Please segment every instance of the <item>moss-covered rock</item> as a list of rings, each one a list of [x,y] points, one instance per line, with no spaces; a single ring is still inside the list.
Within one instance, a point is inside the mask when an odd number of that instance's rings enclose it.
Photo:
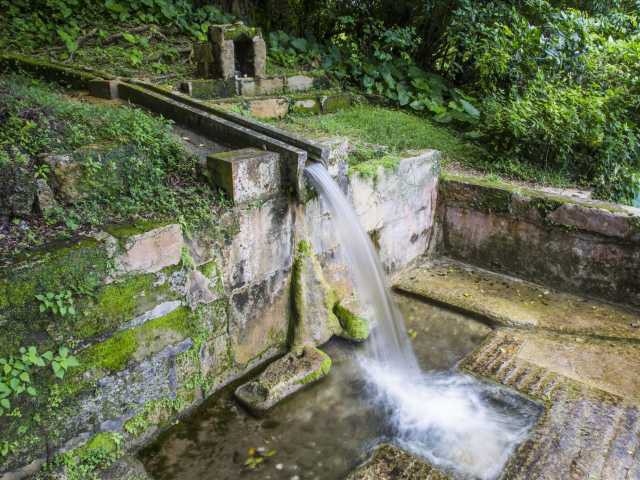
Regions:
[[[292,271],[292,291],[294,316],[293,329],[291,333],[292,344],[294,348],[299,348],[303,345],[308,344],[320,345],[324,343],[333,335],[339,333],[342,329],[334,311],[334,307],[337,301],[335,292],[327,282],[322,272],[322,268],[308,241],[304,240],[298,243]]]
[[[369,337],[370,331],[369,323],[367,319],[351,311],[340,303],[336,303],[333,310],[341,325],[343,330],[340,336],[356,342],[363,342]]]
[[[291,352],[270,364],[256,379],[242,385],[236,389],[235,395],[241,403],[255,413],[263,413],[285,398],[293,394],[306,386],[323,378],[329,373],[332,363],[331,358],[325,353],[314,347],[306,346],[299,352]]]

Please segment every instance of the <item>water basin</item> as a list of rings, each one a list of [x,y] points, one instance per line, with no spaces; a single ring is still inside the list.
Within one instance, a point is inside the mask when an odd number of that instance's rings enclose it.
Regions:
[[[231,385],[212,397],[194,414],[172,428],[141,453],[141,458],[150,474],[157,480],[190,480],[210,478],[214,471],[216,480],[247,479],[340,479],[366,458],[374,446],[383,441],[393,441],[397,432],[389,420],[389,413],[372,399],[370,390],[359,371],[358,352],[364,347],[334,339],[323,348],[334,360],[332,372],[325,380],[306,389],[275,407],[262,418],[253,417],[243,410],[233,398],[232,393],[236,385]],[[488,327],[464,316],[403,296],[393,295],[404,316],[420,366],[429,376],[451,371],[462,358],[476,347],[490,331]],[[535,422],[540,410],[536,405],[502,389],[486,385],[487,401],[521,425],[527,426]],[[273,453],[256,470],[244,466],[251,448]],[[440,464],[458,478],[475,478],[470,472],[456,470],[455,462],[446,459]],[[411,449],[412,445],[399,445]],[[394,443],[402,443],[402,438]]]

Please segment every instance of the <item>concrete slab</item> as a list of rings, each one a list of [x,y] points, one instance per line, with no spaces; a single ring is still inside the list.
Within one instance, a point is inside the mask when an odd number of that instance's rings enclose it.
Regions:
[[[374,452],[370,459],[351,473],[346,480],[450,480],[451,477],[433,467],[426,462],[390,444],[381,444]]]
[[[235,395],[238,400],[253,413],[260,414],[265,412],[279,402],[310,384],[317,382],[328,374],[332,363],[329,356],[317,348],[307,346],[300,352],[291,352],[269,365],[256,379],[242,385],[236,389]]]
[[[609,338],[640,340],[640,312],[612,304],[560,292],[528,282],[477,268],[447,259],[438,259],[425,262],[408,271],[403,272],[395,281],[395,289],[433,302],[446,305],[483,318],[496,325],[535,328],[563,333]]]

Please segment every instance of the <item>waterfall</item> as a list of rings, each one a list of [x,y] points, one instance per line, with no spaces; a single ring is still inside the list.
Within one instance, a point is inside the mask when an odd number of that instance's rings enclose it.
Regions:
[[[353,277],[354,287],[359,301],[366,309],[374,327],[363,358],[359,358],[364,378],[369,386],[372,401],[386,413],[392,434],[389,440],[441,467],[455,471],[461,478],[491,480],[499,475],[516,445],[525,439],[534,423],[530,417],[514,415],[513,406],[499,407],[495,399],[506,395],[498,389],[458,373],[434,373],[421,371],[405,328],[404,320],[391,298],[382,266],[371,241],[362,227],[352,206],[322,164],[312,164],[305,169],[305,173],[331,214],[333,230],[341,246]]]
[[[407,334],[403,318],[392,300],[386,283],[384,271],[370,238],[364,230],[352,206],[324,167],[320,164],[313,164],[306,168],[306,174],[331,213],[336,236],[344,251],[345,256],[351,271],[359,302],[367,308],[370,319],[374,326],[371,340],[367,345],[371,358],[379,362],[408,371],[418,371],[418,364]]]

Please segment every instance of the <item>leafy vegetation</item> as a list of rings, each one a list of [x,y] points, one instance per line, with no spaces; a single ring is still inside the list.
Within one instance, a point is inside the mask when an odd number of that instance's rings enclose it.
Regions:
[[[22,243],[32,244],[43,239],[33,232],[45,230],[67,235],[83,229],[108,223],[134,222],[146,219],[170,218],[182,222],[187,229],[209,225],[212,221],[212,211],[225,206],[221,197],[199,178],[198,160],[184,149],[168,121],[129,107],[92,104],[66,96],[54,87],[26,77],[14,75],[0,78],[0,170],[26,170],[24,185],[44,177],[56,189],[65,177],[70,178],[72,199],[67,188],[55,193],[61,202],[43,212],[41,216],[26,216],[30,222],[14,232],[23,234]],[[51,154],[66,155],[73,168],[67,173],[52,170],[46,159]],[[41,299],[46,308],[62,312],[60,305],[69,307],[68,298],[46,298]]]
[[[60,61],[81,63],[96,68],[108,69],[119,75],[147,75],[164,77],[192,73],[193,65],[190,61],[193,40],[204,41],[210,24],[231,22],[233,17],[208,4],[198,9],[188,0],[139,0],[129,1],[107,0],[0,0],[0,11],[4,12],[0,19],[0,49],[43,55]]]
[[[497,175],[560,186],[569,184],[571,180],[557,171],[514,161],[508,164],[504,162],[495,162],[491,154],[456,131],[413,113],[401,110],[369,105],[359,105],[334,114],[318,116],[292,115],[278,122],[281,127],[314,137],[347,136],[355,148],[349,158],[350,168],[366,175],[375,175],[379,166],[392,167],[396,165],[400,155],[408,150],[425,149],[435,149],[443,152],[443,163],[446,168],[462,168],[485,172],[490,175]]]
[[[35,346],[20,347],[19,355],[6,358],[0,358],[0,416],[8,414],[12,411],[13,405],[22,396],[27,395],[33,398],[39,395],[38,387],[33,376],[50,365],[55,377],[63,379],[68,369],[79,366],[78,360],[64,347],[60,347],[57,353],[50,351],[40,354]]]
[[[638,193],[640,181],[638,114],[640,98],[636,70],[640,54],[640,10],[635,0],[591,0],[586,2],[537,0],[484,2],[479,0],[413,1],[298,0],[293,2],[244,2],[246,16],[266,28],[271,74],[303,70],[323,72],[338,82],[462,132],[486,150],[492,159],[478,167],[526,181],[549,177],[592,188],[598,197],[629,203]],[[211,5],[197,6],[187,0],[62,0],[14,1],[0,0],[0,9],[7,12],[0,21],[0,47],[108,69],[115,74],[151,76],[159,81],[193,75],[192,42],[203,40],[210,24],[229,22],[234,18]]]
[[[640,8],[636,0],[588,1],[584,2],[535,0],[483,2],[478,0],[364,1],[334,0],[330,2],[301,1],[288,5],[295,19],[309,19],[305,25],[295,22],[297,33],[323,40],[310,43],[311,61],[316,62],[320,52],[322,68],[371,94],[378,95],[397,105],[428,113],[433,120],[451,124],[485,147],[494,159],[483,166],[493,171],[528,181],[532,172],[541,171],[593,189],[597,197],[628,203],[640,192],[640,150],[638,145],[640,94],[637,76],[634,72],[640,50]],[[303,51],[304,42],[290,40],[286,63],[310,61]],[[278,62],[282,56],[279,52],[273,59]]]

